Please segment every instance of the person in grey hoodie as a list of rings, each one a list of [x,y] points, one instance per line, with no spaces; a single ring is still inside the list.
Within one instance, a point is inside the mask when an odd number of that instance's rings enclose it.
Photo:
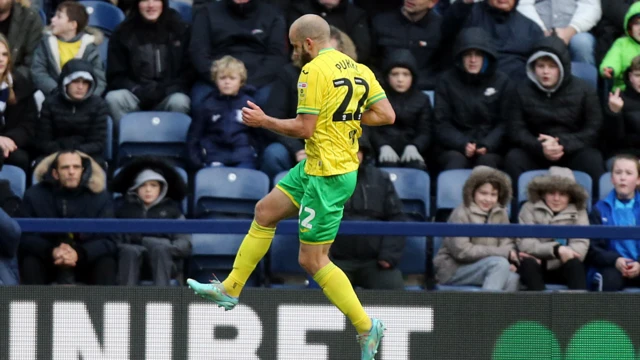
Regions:
[[[142,219],[184,219],[180,204],[186,195],[186,185],[179,173],[169,164],[161,159],[150,157],[142,157],[134,160],[118,173],[111,184],[112,191],[124,195],[120,200],[121,205],[116,204],[115,218]],[[174,277],[182,282],[183,261],[191,254],[191,234],[125,234],[120,237],[119,245],[119,285],[137,286],[145,272],[150,273],[155,286],[168,286]]]
[[[106,87],[106,79],[102,60],[100,56],[98,46],[103,41],[103,34],[94,29],[90,31],[96,35],[89,34],[86,29],[89,17],[84,6],[77,2],[65,1],[58,6],[56,14],[51,20],[51,30],[44,35],[38,47],[35,51],[31,68],[31,74],[35,87],[43,93],[46,98],[58,91],[58,79],[62,69],[67,62],[72,59],[84,59],[92,65],[96,83],[95,95],[101,96]]]
[[[519,277],[516,272],[517,256],[513,239],[505,237],[446,237],[434,260],[434,264],[436,268],[436,278],[440,284],[453,285],[470,285],[481,286],[484,290],[501,291],[517,291],[519,286]],[[463,187],[463,202],[452,212],[448,222],[454,224],[509,224],[509,216],[506,209],[511,200],[512,192],[511,180],[502,172],[486,166],[477,166],[472,172]]]

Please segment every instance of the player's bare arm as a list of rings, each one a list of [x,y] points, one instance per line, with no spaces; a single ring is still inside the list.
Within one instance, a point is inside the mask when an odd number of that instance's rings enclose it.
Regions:
[[[308,139],[313,135],[315,128],[318,116],[310,114],[299,114],[295,119],[279,119],[267,116],[261,108],[249,100],[247,106],[242,108],[243,122],[246,126],[257,127],[261,127],[278,133],[286,136],[303,139]]]
[[[385,98],[380,100],[374,104],[366,111],[362,114],[361,121],[362,124],[370,126],[375,126],[392,125],[395,121],[395,113],[389,101]]]

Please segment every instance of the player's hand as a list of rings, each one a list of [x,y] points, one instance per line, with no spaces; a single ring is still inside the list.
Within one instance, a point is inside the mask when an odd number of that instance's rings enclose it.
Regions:
[[[242,107],[242,116],[243,124],[252,127],[262,127],[267,118],[264,112],[261,108],[251,101],[247,101],[247,107]]]

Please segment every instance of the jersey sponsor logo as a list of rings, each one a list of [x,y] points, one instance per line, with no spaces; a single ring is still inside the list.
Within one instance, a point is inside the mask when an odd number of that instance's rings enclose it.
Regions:
[[[298,88],[307,88],[308,86],[309,85],[305,82],[299,82],[298,84]]]
[[[303,74],[308,75],[309,73],[309,72],[303,69],[302,72]]]

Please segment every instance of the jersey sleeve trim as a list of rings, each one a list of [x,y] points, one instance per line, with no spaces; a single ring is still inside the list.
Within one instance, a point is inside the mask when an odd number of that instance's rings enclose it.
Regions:
[[[297,110],[297,114],[306,114],[317,115],[320,113],[320,109],[308,107],[298,107]]]
[[[383,99],[387,98],[385,93],[383,92],[384,93],[380,93],[370,98],[369,99],[365,108],[367,109],[379,101]]]

